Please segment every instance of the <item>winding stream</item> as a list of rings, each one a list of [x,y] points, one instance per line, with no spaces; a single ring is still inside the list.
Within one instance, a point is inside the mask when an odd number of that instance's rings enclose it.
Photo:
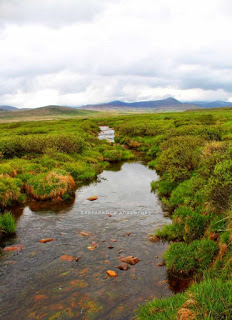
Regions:
[[[131,319],[138,304],[153,297],[169,296],[172,292],[171,282],[167,281],[166,269],[156,265],[162,262],[162,255],[167,246],[163,243],[151,243],[148,238],[148,234],[164,224],[169,223],[169,219],[164,217],[157,195],[150,192],[150,181],[158,179],[157,173],[138,161],[113,166],[99,175],[97,181],[79,188],[76,192],[75,199],[67,203],[59,204],[53,203],[48,206],[32,202],[25,207],[18,208],[14,211],[18,217],[16,238],[6,240],[2,245],[23,244],[25,248],[21,251],[5,253],[0,259],[1,283],[1,315],[5,320],[46,319],[52,320],[59,319],[112,319],[116,320]],[[120,262],[120,257],[133,256],[140,258],[140,262],[133,266],[127,271],[122,271],[115,268]],[[63,254],[82,258],[78,261],[68,261],[59,259]],[[106,270],[113,270],[118,273],[118,277],[112,278],[106,275]],[[54,241],[46,243],[37,242],[44,238],[54,238]],[[97,201],[88,201],[87,197],[98,196]],[[84,236],[79,232],[87,232],[90,236]],[[113,137],[111,130],[109,140]]]

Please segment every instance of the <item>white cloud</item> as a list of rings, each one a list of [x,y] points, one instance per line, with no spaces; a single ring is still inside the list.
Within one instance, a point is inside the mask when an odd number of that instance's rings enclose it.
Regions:
[[[64,25],[69,24],[80,22],[90,21],[94,19],[104,8],[107,2],[113,1],[115,0],[45,0],[1,0],[0,7],[0,20],[2,24],[6,24],[10,23],[23,25],[28,24],[45,24],[50,26],[57,27]]]
[[[184,100],[197,100],[232,99],[232,48],[231,21],[232,6],[225,0],[186,1],[182,0],[97,0],[41,0],[37,2],[29,0],[0,0],[0,104],[11,104],[23,107],[33,107],[50,104],[79,105],[116,99],[131,101],[142,99],[156,99],[171,96]]]

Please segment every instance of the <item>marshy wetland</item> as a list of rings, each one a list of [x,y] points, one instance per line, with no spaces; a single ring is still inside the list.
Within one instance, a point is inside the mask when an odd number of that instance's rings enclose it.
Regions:
[[[16,233],[7,232],[7,224],[2,228],[1,281],[1,315],[6,319],[132,319],[182,319],[185,312],[193,319],[231,319],[231,266],[231,178],[228,174],[231,170],[231,128],[232,114],[230,109],[220,111],[209,111],[146,115],[114,116],[105,118],[13,123],[1,124],[0,141],[1,162],[0,167],[0,201],[2,213],[11,211],[16,220]],[[165,216],[162,210],[163,205],[168,208],[169,217]],[[102,129],[99,139],[99,125]],[[145,300],[152,300],[145,304]]]

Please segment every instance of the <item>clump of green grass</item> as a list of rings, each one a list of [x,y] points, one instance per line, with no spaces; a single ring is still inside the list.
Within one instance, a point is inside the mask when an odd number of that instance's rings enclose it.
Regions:
[[[216,242],[206,239],[201,240],[195,240],[188,244],[180,242],[181,243],[174,243],[170,245],[164,256],[164,260],[166,261],[167,269],[175,274],[188,275],[195,273],[203,272],[205,270],[209,267],[212,260],[215,255],[218,251],[218,246]]]
[[[230,280],[225,282],[219,279],[206,279],[199,284],[195,284],[188,289],[185,293],[172,296],[166,299],[155,299],[141,307],[136,318],[139,320],[175,320],[179,319],[206,320],[231,320],[232,308],[232,281]]]
[[[158,194],[161,196],[166,196],[170,195],[173,190],[176,186],[176,184],[171,181],[170,177],[166,175],[160,180],[155,182],[154,180],[151,184],[151,187],[153,191],[158,191]]]
[[[201,206],[204,200],[204,194],[201,189],[204,184],[204,180],[199,176],[198,175],[194,175],[189,179],[184,181],[178,184],[176,188],[174,188],[171,192],[170,197],[167,202],[168,205],[173,209],[177,208],[178,206],[182,206],[182,205],[194,207],[195,206]]]
[[[170,241],[184,241],[188,243],[194,240],[199,239],[203,236],[208,222],[208,217],[204,216],[197,212],[187,207],[182,206],[175,210],[173,217],[173,223],[169,225],[165,225],[161,230],[157,230],[156,236],[162,239]]]
[[[108,148],[104,150],[103,151],[102,155],[104,160],[110,162],[116,162],[126,160],[130,160],[134,158],[134,156],[132,152],[123,148],[120,146],[116,146],[113,148]]]
[[[54,172],[43,173],[29,178],[25,186],[26,194],[37,200],[45,200],[58,199],[68,193],[72,192],[75,186],[74,180],[71,176],[64,172],[58,171],[60,172]]]
[[[0,232],[4,234],[8,234],[13,233],[16,231],[16,227],[15,220],[11,213],[9,212],[5,212],[4,214],[0,215]]]
[[[21,180],[17,178],[13,178],[7,175],[0,175],[0,208],[4,208],[11,205],[15,202],[19,202],[24,200],[24,197],[21,192],[22,181]]]
[[[80,181],[85,181],[93,179],[97,174],[97,173],[93,166],[91,166],[87,163],[82,161],[79,161],[75,162],[68,162],[64,164],[64,168],[75,180]]]

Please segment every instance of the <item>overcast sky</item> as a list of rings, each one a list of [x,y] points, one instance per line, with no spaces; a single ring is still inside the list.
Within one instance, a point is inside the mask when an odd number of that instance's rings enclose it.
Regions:
[[[172,96],[183,101],[198,100],[225,100],[232,101],[232,0],[218,0],[0,0],[0,103],[21,107],[37,107],[52,104],[76,106],[85,104],[103,102],[114,100],[134,101],[166,98]]]

